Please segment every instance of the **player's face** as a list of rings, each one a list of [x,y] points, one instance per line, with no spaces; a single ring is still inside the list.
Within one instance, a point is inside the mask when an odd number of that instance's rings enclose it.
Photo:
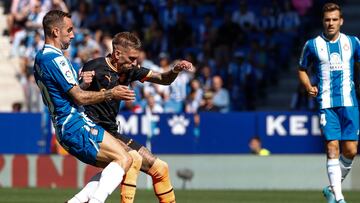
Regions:
[[[333,40],[337,38],[339,34],[340,30],[341,25],[342,27],[343,22],[343,18],[340,17],[340,11],[336,10],[335,11],[325,12],[323,17],[323,21],[324,33],[329,40]]]
[[[116,51],[119,59],[118,62],[118,67],[120,67],[124,70],[128,70],[138,65],[137,60],[140,54],[138,50],[134,49],[120,49]]]
[[[71,42],[74,37],[73,24],[70,18],[65,17],[64,19],[64,23],[61,29],[60,28],[60,32],[59,36],[61,49],[65,50],[66,49],[68,48]]]

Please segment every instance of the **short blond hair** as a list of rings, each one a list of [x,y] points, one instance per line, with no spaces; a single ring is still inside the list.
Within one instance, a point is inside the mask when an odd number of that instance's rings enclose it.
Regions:
[[[116,47],[122,47],[128,49],[128,48],[133,49],[140,50],[141,46],[142,45],[140,40],[134,33],[128,32],[121,32],[117,34],[116,34],[113,39],[112,42],[113,49],[114,51]]]

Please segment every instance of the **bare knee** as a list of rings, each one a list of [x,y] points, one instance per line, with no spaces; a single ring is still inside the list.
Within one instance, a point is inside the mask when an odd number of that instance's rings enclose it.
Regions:
[[[342,154],[344,154],[342,155],[349,159],[353,159],[357,154],[357,148],[353,148],[349,149],[343,150]]]
[[[130,154],[126,152],[122,152],[124,153],[117,154],[116,158],[113,161],[119,164],[125,171],[126,172],[127,172],[131,165],[133,161],[133,159],[130,155]]]
[[[338,141],[329,141],[328,143],[327,141],[326,148],[327,158],[330,159],[335,159],[339,158],[339,146]]]

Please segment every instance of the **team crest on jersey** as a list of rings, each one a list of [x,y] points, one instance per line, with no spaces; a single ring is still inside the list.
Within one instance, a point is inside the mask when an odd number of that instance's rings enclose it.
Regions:
[[[343,47],[344,50],[347,51],[349,50],[349,45],[346,43]]]
[[[321,114],[320,117],[320,124],[323,126],[327,125],[326,124],[326,119],[325,114]]]
[[[92,135],[97,136],[98,134],[98,129],[92,128],[91,127],[90,132]]]

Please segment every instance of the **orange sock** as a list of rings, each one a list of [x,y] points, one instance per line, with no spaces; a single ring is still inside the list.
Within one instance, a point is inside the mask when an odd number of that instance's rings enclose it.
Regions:
[[[124,179],[121,185],[121,203],[133,203],[136,191],[136,184],[142,162],[142,158],[137,151],[133,150],[129,152],[129,153],[133,159],[133,162],[128,171],[125,175]]]
[[[175,195],[171,183],[169,175],[169,171],[167,163],[159,159],[156,159],[152,167],[149,169],[148,174],[152,177],[154,190],[157,197],[160,203],[175,203]]]

